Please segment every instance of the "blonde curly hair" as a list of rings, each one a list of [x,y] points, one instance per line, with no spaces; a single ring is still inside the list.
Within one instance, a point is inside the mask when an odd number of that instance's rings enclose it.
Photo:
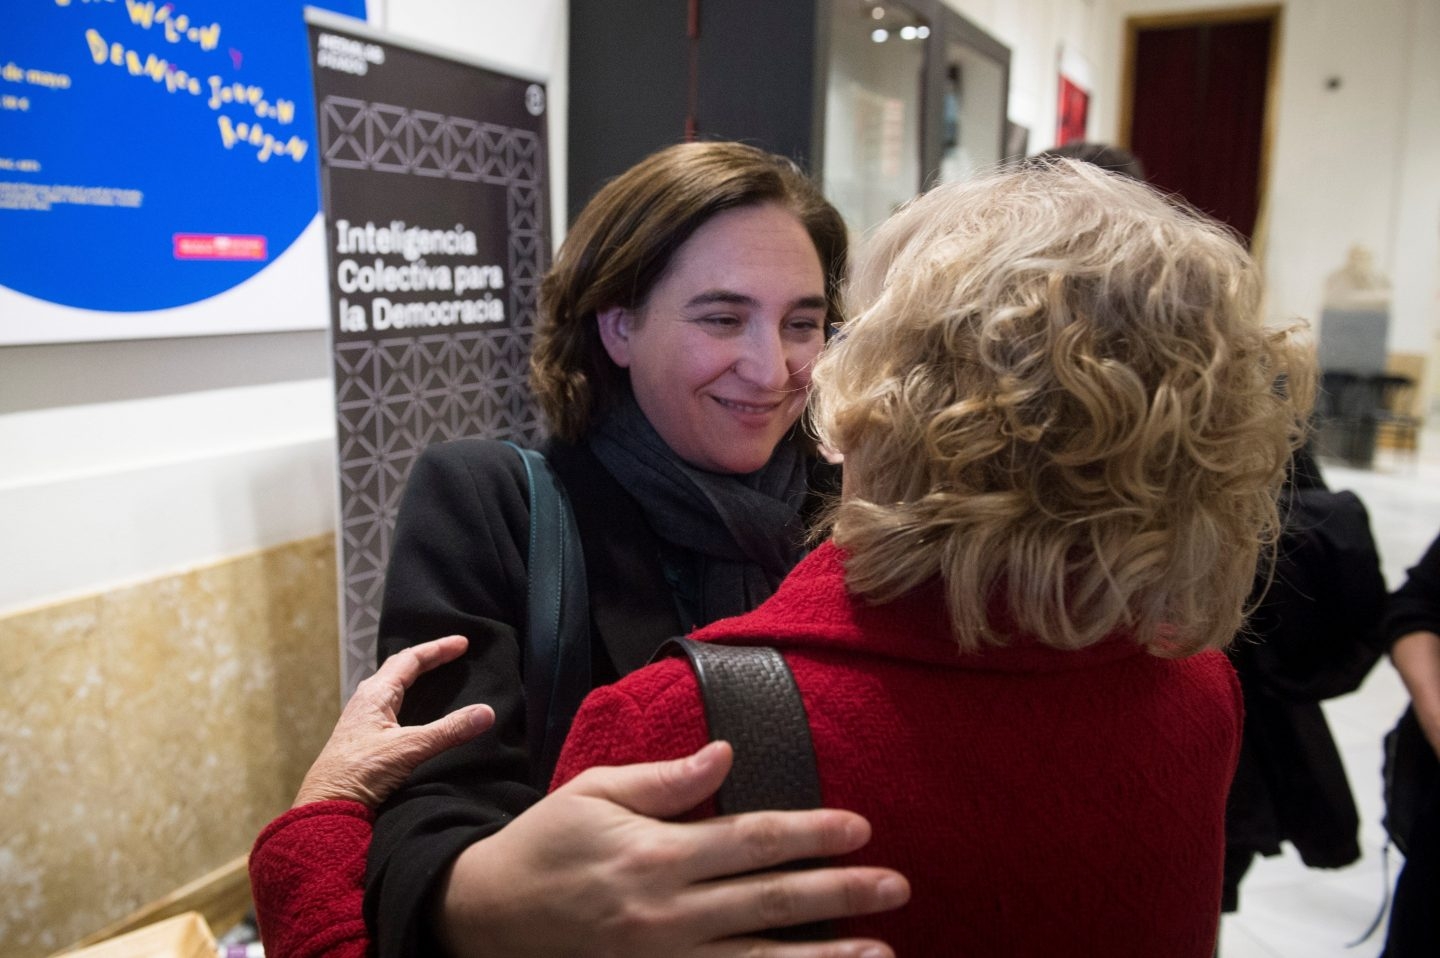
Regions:
[[[1241,626],[1260,550],[1278,534],[1276,495],[1291,453],[1302,439],[1314,384],[1313,354],[1300,326],[1267,330],[1261,320],[1261,283],[1255,262],[1224,227],[1136,182],[1070,160],[1059,161],[934,189],[899,211],[869,238],[852,280],[851,319],[814,370],[814,416],[822,441],[845,454],[845,496],[830,516],[834,539],[847,553],[847,581],[853,592],[877,603],[893,599],[938,575],[943,579],[954,634],[963,650],[1003,644],[1018,631],[1053,647],[1075,650],[1124,632],[1159,655],[1178,656],[1226,645]]]

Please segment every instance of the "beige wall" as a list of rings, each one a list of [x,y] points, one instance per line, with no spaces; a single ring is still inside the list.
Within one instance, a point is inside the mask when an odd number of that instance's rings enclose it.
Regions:
[[[247,852],[261,826],[286,806],[339,712],[334,538],[322,535],[186,572],[0,618],[0,796],[0,952],[10,958],[46,955],[104,927]]]
[[[1298,316],[1314,323],[1320,315],[1326,277],[1343,263],[1351,245],[1366,245],[1393,287],[1386,351],[1430,356],[1430,394],[1440,412],[1440,178],[1434,174],[1440,166],[1440,2],[1429,0],[1276,0],[1283,14],[1267,202],[1269,226],[1265,262],[1271,319],[1284,322]],[[1112,86],[1118,91],[1125,18],[1264,4],[1258,0],[1107,0],[1112,11],[1114,52],[1105,62]],[[1115,136],[1114,126],[1090,128],[1100,139]]]

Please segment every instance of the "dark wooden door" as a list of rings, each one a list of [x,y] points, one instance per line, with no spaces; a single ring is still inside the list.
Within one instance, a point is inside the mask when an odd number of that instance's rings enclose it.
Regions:
[[[1143,161],[1150,180],[1163,189],[1181,194],[1192,204],[1233,227],[1248,239],[1253,237],[1262,205],[1266,110],[1278,13],[1263,13],[1253,19],[1149,26],[1132,22],[1130,127],[1127,146]]]

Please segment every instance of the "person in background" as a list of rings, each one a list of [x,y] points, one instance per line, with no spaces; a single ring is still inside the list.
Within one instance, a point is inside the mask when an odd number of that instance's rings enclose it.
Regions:
[[[1085,141],[1073,141],[1062,146],[1057,146],[1034,155],[1030,162],[1037,160],[1042,162],[1053,159],[1072,159],[1089,163],[1107,171],[1121,174],[1142,182],[1147,180],[1143,162],[1131,152],[1123,148],[1107,144]]]
[[[1308,868],[1338,868],[1359,860],[1359,814],[1343,762],[1322,709],[1322,702],[1357,690],[1383,653],[1379,624],[1387,591],[1365,504],[1353,492],[1329,490],[1307,449],[1296,452],[1281,498],[1283,527],[1274,560],[1257,570],[1251,615],[1230,651],[1245,697],[1245,724],[1240,760],[1228,802],[1224,911],[1240,909],[1239,886],[1256,855],[1278,856],[1283,841],[1291,843]]]
[[[1382,632],[1390,642],[1390,658],[1409,692],[1414,715],[1426,741],[1440,762],[1440,537],[1436,538],[1417,565],[1408,570],[1407,581],[1391,596],[1387,604]],[[1440,897],[1440,776],[1433,776],[1428,795],[1423,796],[1410,838],[1407,858],[1397,880],[1383,958],[1415,958],[1440,954],[1440,911],[1435,908]]]
[[[1313,357],[1296,330],[1264,327],[1258,267],[1226,229],[1139,183],[1064,159],[936,188],[900,210],[870,236],[854,278],[851,317],[817,364],[812,405],[822,443],[844,455],[844,486],[825,541],[753,612],[699,629],[698,640],[777,646],[791,667],[810,722],[825,804],[860,812],[874,827],[873,841],[839,863],[891,865],[909,878],[914,893],[905,909],[836,921],[840,935],[883,939],[903,955],[1211,957],[1219,923],[1226,795],[1241,746],[1240,686],[1222,650],[1240,629],[1259,554],[1279,529],[1276,494],[1303,431],[1313,388]],[[590,767],[686,756],[707,740],[706,722],[691,669],[667,659],[593,692],[579,711],[557,768],[557,784]]]
[[[793,163],[740,143],[681,144],[656,153],[606,185],[576,218],[542,284],[531,381],[552,434],[540,447],[573,505],[589,585],[592,682],[603,685],[643,665],[665,639],[763,602],[804,553],[808,519],[837,478],[799,427],[813,363],[838,312],[836,297],[846,265],[847,233],[841,217]],[[796,923],[896,906],[904,901],[904,879],[881,868],[741,875],[796,859],[852,851],[867,831],[855,816],[816,812],[738,821],[733,830],[665,825],[673,793],[642,772],[642,788],[544,795],[534,756],[527,754],[521,659],[526,613],[529,512],[525,471],[515,451],[498,442],[459,439],[427,448],[411,471],[398,517],[382,603],[378,642],[380,660],[439,635],[459,634],[470,639],[465,655],[417,681],[400,714],[402,724],[426,724],[459,707],[485,702],[496,714],[494,733],[450,749],[420,766],[378,811],[367,869],[366,915],[380,958],[408,955],[723,954],[778,922],[764,905],[779,902]],[[846,955],[865,943],[843,942],[822,946]],[[685,857],[653,858],[662,848],[691,850]]]

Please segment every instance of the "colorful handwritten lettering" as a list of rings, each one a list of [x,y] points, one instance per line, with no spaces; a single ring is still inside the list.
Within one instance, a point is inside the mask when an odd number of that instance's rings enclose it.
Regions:
[[[203,26],[192,24],[188,15],[176,13],[173,2],[158,6],[151,0],[126,0],[126,5],[132,24],[148,30],[158,26],[162,29],[166,40],[171,43],[178,43],[183,39],[199,45],[200,49],[207,52],[214,50],[218,44],[221,28],[218,22]]]
[[[272,155],[288,155],[298,163],[308,151],[308,142],[293,135],[283,143],[264,129],[259,123],[249,124],[243,122],[234,125],[229,118],[223,115],[218,118],[218,124],[223,145],[228,149],[233,149],[237,144],[244,143],[257,148],[257,159],[261,162],[267,162]]]
[[[106,63],[126,69],[132,76],[149,78],[157,83],[163,83],[168,93],[186,92],[197,97],[203,91],[199,80],[163,58],[150,54],[142,61],[138,52],[127,49],[119,42],[108,44],[94,28],[86,30],[85,37],[95,64],[102,65]]]
[[[219,76],[213,75],[209,77],[210,96],[207,102],[212,109],[219,110],[223,105],[230,104],[249,105],[259,119],[273,119],[283,125],[294,121],[295,105],[293,101],[278,98],[273,104],[264,97],[263,87],[238,83],[227,83]]]
[[[262,86],[228,81],[218,75],[211,74],[204,83],[165,57],[130,49],[120,42],[108,42],[95,28],[86,29],[84,36],[94,65],[119,67],[135,78],[148,78],[171,94],[184,93],[199,98],[208,88],[207,107],[218,112],[238,107],[253,113],[255,121],[238,121],[222,112],[217,118],[221,144],[229,151],[242,144],[254,148],[257,161],[265,164],[273,156],[288,156],[298,163],[308,153],[309,143],[298,136],[278,137],[257,121],[269,121],[281,127],[295,122],[296,102],[282,98],[268,99]],[[161,28],[171,44],[186,38],[207,52],[217,49],[221,25],[196,26],[170,2],[159,6],[152,0],[125,0],[132,25],[148,30]],[[55,88],[70,87],[69,76],[24,69],[13,63],[0,67],[0,78]],[[11,105],[12,97],[0,102],[3,109],[29,109],[28,99],[23,106]]]

